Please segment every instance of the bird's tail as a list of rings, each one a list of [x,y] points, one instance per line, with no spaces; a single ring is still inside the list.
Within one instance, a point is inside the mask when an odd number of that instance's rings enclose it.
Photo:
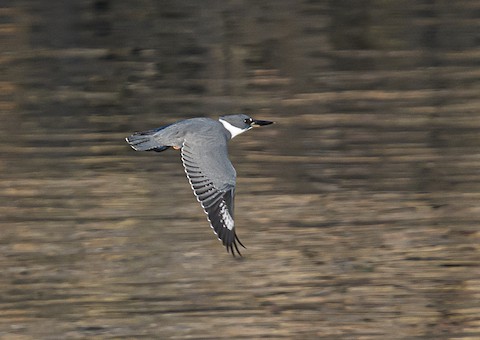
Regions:
[[[160,152],[165,150],[169,148],[169,146],[161,145],[158,142],[155,138],[155,134],[159,131],[165,128],[166,126],[160,128],[141,132],[137,132],[133,134],[126,138],[127,143],[136,151],[153,151]]]

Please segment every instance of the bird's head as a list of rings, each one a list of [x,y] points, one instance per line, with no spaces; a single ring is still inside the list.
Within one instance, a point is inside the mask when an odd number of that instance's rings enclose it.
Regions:
[[[223,125],[230,133],[232,138],[254,127],[258,127],[272,124],[275,122],[263,120],[258,120],[244,114],[236,114],[234,115],[228,115],[222,116],[218,119]]]

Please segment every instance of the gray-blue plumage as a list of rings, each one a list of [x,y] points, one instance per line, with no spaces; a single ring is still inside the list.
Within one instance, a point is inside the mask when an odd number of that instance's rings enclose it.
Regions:
[[[227,143],[230,139],[254,126],[269,125],[273,122],[257,120],[243,114],[234,115],[222,116],[218,121],[208,118],[196,118],[180,121],[176,123],[148,131],[135,133],[126,139],[132,148],[139,151],[155,151],[160,152],[172,147],[176,149],[181,149],[181,157],[187,176],[195,195],[202,206],[214,231],[225,246],[235,256],[234,249],[241,255],[238,249],[237,242],[243,246],[236,235],[234,224],[234,198],[236,179],[236,172],[228,157]]]

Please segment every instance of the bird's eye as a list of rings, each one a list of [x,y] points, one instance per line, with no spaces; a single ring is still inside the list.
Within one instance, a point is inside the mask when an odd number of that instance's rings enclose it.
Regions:
[[[253,122],[253,119],[252,118],[248,118],[244,120],[245,123],[249,125]]]

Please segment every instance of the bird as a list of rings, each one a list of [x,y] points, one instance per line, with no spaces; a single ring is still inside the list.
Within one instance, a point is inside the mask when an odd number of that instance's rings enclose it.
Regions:
[[[149,151],[162,152],[170,148],[180,150],[181,158],[187,178],[196,198],[200,203],[214,232],[227,250],[235,257],[235,251],[241,256],[237,243],[244,248],[245,247],[237,236],[234,221],[234,202],[236,182],[236,171],[229,159],[227,144],[229,140],[252,128],[273,124],[273,121],[255,119],[245,114],[221,115],[218,120],[202,117],[183,120],[154,129],[141,132],[136,132],[126,138],[126,142],[136,151]]]

